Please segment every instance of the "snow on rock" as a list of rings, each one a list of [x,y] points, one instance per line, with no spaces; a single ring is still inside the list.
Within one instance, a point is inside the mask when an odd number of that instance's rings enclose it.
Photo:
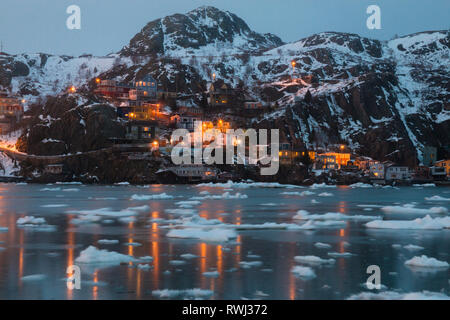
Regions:
[[[294,259],[296,262],[304,264],[314,265],[329,264],[333,264],[335,263],[335,259],[322,259],[322,258],[315,256],[309,255],[307,256],[295,256]]]
[[[136,259],[128,255],[121,254],[117,252],[110,251],[103,249],[99,249],[93,246],[89,246],[89,247],[82,251],[78,257],[75,260],[76,263],[93,264],[109,264],[113,265],[123,263],[133,262],[137,260]]]
[[[316,277],[314,270],[309,267],[299,266],[294,266],[293,268],[292,266],[291,272],[296,276],[302,279],[307,280],[312,279]]]
[[[423,268],[449,268],[449,264],[447,262],[438,260],[434,258],[425,256],[427,255],[424,255],[420,256],[416,256],[411,259],[406,261],[405,265],[414,267]]]
[[[371,221],[365,224],[366,228],[383,229],[419,229],[440,230],[446,228],[450,228],[450,217],[437,218],[433,218],[428,215],[423,218],[418,218],[414,220],[381,220]]]
[[[201,240],[205,241],[220,242],[224,242],[237,237],[237,233],[233,230],[228,229],[212,228],[214,229],[205,230],[193,228],[187,228],[183,229],[173,229],[168,232],[166,236],[170,238],[188,238]]]

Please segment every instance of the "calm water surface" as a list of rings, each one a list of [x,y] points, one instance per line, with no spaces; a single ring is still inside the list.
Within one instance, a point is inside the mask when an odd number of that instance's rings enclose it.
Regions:
[[[7,231],[0,231],[0,299],[157,299],[151,291],[161,289],[179,289],[200,288],[214,291],[212,299],[251,299],[264,297],[270,299],[344,299],[353,294],[368,291],[362,284],[367,280],[366,267],[375,264],[381,267],[381,281],[388,289],[409,292],[427,290],[449,294],[449,270],[421,273],[407,268],[403,262],[421,253],[450,263],[450,230],[436,231],[415,231],[367,230],[362,222],[347,222],[345,227],[314,230],[255,230],[239,231],[236,241],[220,243],[166,237],[167,229],[149,219],[156,218],[171,219],[180,217],[165,213],[165,209],[176,208],[175,202],[199,195],[200,191],[208,191],[212,194],[221,194],[227,191],[221,188],[186,186],[156,185],[144,187],[128,186],[32,185],[0,184],[0,227],[8,227]],[[403,187],[398,189],[338,187],[312,190],[316,194],[305,196],[281,195],[282,192],[298,190],[279,188],[252,188],[227,190],[232,194],[239,192],[247,195],[248,199],[218,200],[202,200],[200,205],[194,207],[201,217],[236,224],[260,224],[266,222],[295,223],[292,218],[300,208],[313,213],[337,212],[350,215],[383,215],[379,207],[364,210],[360,205],[400,205],[413,203],[421,209],[436,206],[449,208],[449,201],[425,201],[425,197],[437,195],[450,199],[450,189],[434,187]],[[74,264],[81,251],[91,245],[137,257],[152,255],[151,270],[141,270],[132,265],[100,266],[94,265],[82,266],[82,282],[80,290],[68,290],[65,281],[67,267]],[[139,212],[136,221],[123,221],[108,217],[94,223],[75,224],[70,221],[77,216],[66,212],[72,210],[108,208],[118,210],[147,204],[150,209]],[[336,264],[329,266],[313,267],[317,277],[309,280],[297,278],[290,270],[295,265],[294,256],[313,255],[328,259],[327,252],[350,252],[355,255],[348,258],[336,258]],[[49,224],[57,228],[53,231],[31,230],[17,227],[16,220],[25,216],[44,217]],[[133,194],[161,194],[173,195],[175,199],[138,201],[130,200]],[[198,258],[188,259],[184,265],[171,265],[170,260],[181,260],[180,255],[188,253],[195,254]],[[417,252],[396,248],[392,244],[423,246],[424,250]],[[239,266],[240,261],[261,261],[262,265],[246,269]],[[119,244],[101,245],[96,242],[101,239],[118,239]],[[218,278],[205,277],[202,272],[213,271],[220,273]],[[318,242],[329,243],[331,248],[320,249],[313,245]],[[37,281],[22,280],[22,276],[39,275]],[[334,194],[327,197],[318,196],[322,191]],[[126,243],[139,243],[141,246],[130,246]],[[403,216],[402,220],[417,216]],[[320,203],[311,203],[312,198]]]

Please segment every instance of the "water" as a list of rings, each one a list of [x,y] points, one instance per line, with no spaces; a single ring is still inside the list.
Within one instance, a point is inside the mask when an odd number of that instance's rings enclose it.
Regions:
[[[0,299],[157,299],[151,291],[161,289],[181,289],[200,288],[214,291],[211,299],[265,298],[270,299],[344,299],[353,294],[368,291],[362,284],[367,280],[366,267],[375,264],[381,267],[381,281],[388,289],[409,292],[427,290],[449,294],[449,270],[421,273],[410,269],[403,264],[406,260],[422,254],[449,262],[450,230],[436,231],[418,231],[367,230],[361,222],[347,222],[345,227],[314,230],[255,230],[239,231],[237,239],[228,244],[165,237],[167,230],[158,223],[148,221],[152,218],[180,218],[163,212],[169,208],[176,208],[174,203],[198,195],[200,191],[208,191],[212,194],[221,194],[226,191],[222,188],[162,185],[142,187],[131,186],[31,185],[0,184],[0,227],[9,227],[8,232],[0,232],[0,268]],[[379,207],[368,211],[357,205],[396,205],[417,202],[416,207],[425,208],[436,206],[450,207],[448,201],[425,201],[425,197],[437,195],[450,199],[450,189],[434,187],[423,188],[403,187],[398,189],[338,187],[312,190],[316,194],[307,196],[288,196],[280,193],[295,190],[282,188],[253,188],[228,190],[233,194],[237,192],[248,195],[248,199],[218,200],[204,200],[196,208],[201,217],[236,224],[258,224],[266,222],[293,223],[292,217],[300,208],[315,213],[338,212],[343,214],[383,215]],[[68,290],[66,284],[66,269],[90,245],[138,257],[151,255],[154,259],[149,270],[141,270],[125,264],[101,268],[97,266],[82,266],[81,290]],[[135,222],[122,222],[116,219],[111,223],[104,223],[104,219],[95,223],[76,225],[70,221],[77,216],[66,211],[85,209],[89,210],[109,207],[117,210],[149,204],[150,209],[140,212]],[[336,258],[336,264],[329,266],[313,267],[317,277],[309,280],[297,278],[290,270],[295,265],[294,256],[313,255],[328,259],[327,252],[350,252],[355,254],[348,258]],[[18,217],[32,216],[44,218],[57,229],[49,232],[19,228],[16,224]],[[176,198],[167,200],[131,201],[132,194],[159,194],[164,192]],[[170,260],[181,260],[180,254],[191,253],[200,257],[187,260],[185,265],[170,265]],[[424,250],[416,252],[392,247],[393,244],[423,246]],[[240,261],[261,261],[262,265],[246,269],[239,266]],[[118,244],[100,245],[96,242],[101,239],[118,239]],[[219,278],[206,278],[202,272],[218,270]],[[30,275],[44,275],[41,280],[27,281],[21,278]],[[317,241],[332,245],[328,250],[314,246]],[[333,193],[328,197],[317,196],[322,192]],[[143,245],[137,246],[124,245],[133,241]],[[58,204],[66,207],[42,207]],[[416,216],[402,216],[407,220]],[[48,192],[43,188],[55,188]],[[315,198],[319,203],[310,203]]]

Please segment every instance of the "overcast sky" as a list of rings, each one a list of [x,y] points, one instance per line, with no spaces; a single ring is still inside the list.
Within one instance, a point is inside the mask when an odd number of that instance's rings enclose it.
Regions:
[[[403,35],[426,30],[450,29],[450,0],[276,0],[117,0],[0,0],[0,39],[3,43],[4,51],[9,53],[36,52],[75,55],[90,53],[97,55],[103,55],[120,50],[147,22],[173,13],[184,13],[203,5],[211,5],[234,13],[244,19],[253,30],[263,33],[270,32],[280,36],[284,42],[294,41],[321,31],[336,31],[357,33],[364,36],[381,39],[388,39],[396,34]],[[381,7],[381,30],[369,30],[366,26],[366,8],[373,3]],[[81,30],[68,30],[66,26],[66,8],[73,4],[81,7]]]

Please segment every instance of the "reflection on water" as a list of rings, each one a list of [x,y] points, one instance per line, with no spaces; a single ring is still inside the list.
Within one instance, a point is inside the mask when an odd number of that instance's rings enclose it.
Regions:
[[[426,248],[419,253],[445,261],[450,261],[450,231],[417,231],[399,232],[366,230],[361,222],[346,222],[345,227],[306,231],[270,230],[250,230],[238,232],[237,238],[230,242],[218,243],[166,237],[167,224],[157,219],[176,219],[181,217],[165,213],[165,209],[176,207],[175,202],[197,196],[200,191],[223,193],[222,189],[204,187],[155,185],[144,188],[129,186],[102,187],[98,186],[79,186],[77,192],[41,191],[42,186],[5,184],[0,187],[0,227],[8,227],[8,231],[0,233],[0,299],[154,299],[152,291],[160,289],[178,289],[199,288],[213,291],[213,299],[269,298],[274,299],[342,299],[365,290],[361,285],[367,280],[366,267],[371,264],[381,265],[382,283],[391,289],[443,291],[448,293],[448,272],[438,272],[419,275],[404,266],[404,261],[419,254],[393,248],[392,244],[415,244]],[[314,196],[297,197],[281,195],[282,189],[246,189],[233,191],[247,194],[249,199],[219,200],[204,200],[196,208],[200,217],[237,225],[246,224],[260,224],[266,222],[293,223],[292,216],[300,209],[315,213],[338,212],[342,214],[362,214],[381,215],[380,210],[365,211],[357,204],[385,204],[418,202],[418,207],[449,206],[445,203],[431,204],[421,200],[428,196],[436,195],[449,196],[445,189],[430,188],[426,189],[405,188],[400,190],[366,189],[339,188],[332,190],[334,197],[318,197],[319,204],[310,203]],[[82,266],[82,290],[71,290],[66,287],[67,267],[74,265],[79,253],[90,245],[136,257],[151,256],[150,270],[140,269],[133,263],[110,266]],[[110,216],[111,223],[102,222],[75,224],[71,221],[78,215],[66,212],[77,209],[89,210],[109,207],[118,210],[148,204],[149,209],[138,214],[135,220],[122,221]],[[333,266],[312,267],[318,277],[310,280],[301,279],[289,271],[298,264],[294,256],[311,255],[329,259],[328,252],[353,253],[349,258],[337,258]],[[17,218],[25,216],[44,217],[48,224],[56,226],[56,232],[46,232],[17,227]],[[174,199],[154,201],[130,201],[132,194],[164,193],[172,195]],[[186,253],[195,254],[197,258],[187,259],[183,265],[171,265],[170,260],[183,260],[181,255]],[[263,266],[244,268],[239,264],[244,261],[261,261]],[[99,239],[118,239],[119,244],[99,245]],[[330,243],[331,249],[321,249],[314,246],[318,242]],[[205,277],[204,272],[217,271],[218,277]],[[68,204],[67,207],[41,207],[50,204]],[[31,275],[43,275],[35,281],[24,278]],[[270,202],[276,205],[260,206]]]

